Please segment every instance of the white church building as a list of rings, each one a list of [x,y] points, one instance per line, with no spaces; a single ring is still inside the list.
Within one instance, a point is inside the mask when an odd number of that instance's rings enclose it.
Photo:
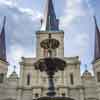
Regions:
[[[95,26],[95,38],[94,55],[93,68],[94,76],[87,70],[81,75],[80,67],[81,61],[80,61],[78,56],[74,57],[64,57],[64,33],[63,31],[59,29],[59,21],[56,17],[56,16],[53,5],[53,1],[51,0],[47,0],[47,1],[44,19],[41,20],[41,28],[40,30],[36,32],[36,57],[34,58],[28,58],[22,57],[22,59],[20,63],[19,61],[20,67],[20,76],[19,78],[15,71],[7,78],[8,67],[9,63],[7,62],[6,55],[5,33],[5,28],[6,20],[4,17],[4,21],[0,35],[0,100],[32,100],[42,96],[46,96],[47,95],[48,87],[48,82],[46,73],[35,70],[34,65],[34,64],[39,58],[44,57],[46,56],[48,51],[45,49],[41,48],[40,44],[42,40],[48,38],[48,34],[51,33],[54,38],[60,42],[60,45],[58,49],[53,51],[53,56],[59,57],[65,61],[66,61],[66,67],[64,71],[60,71],[55,74],[54,79],[55,86],[56,96],[65,96],[71,98],[72,98],[75,100],[100,100],[100,33],[99,29],[97,25],[96,19],[94,16]]]

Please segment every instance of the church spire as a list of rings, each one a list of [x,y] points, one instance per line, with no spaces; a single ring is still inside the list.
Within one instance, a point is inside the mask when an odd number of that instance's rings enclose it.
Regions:
[[[95,28],[95,43],[94,56],[94,60],[96,60],[100,59],[100,32],[97,24],[96,17],[94,15]]]
[[[6,49],[5,36],[5,27],[6,21],[6,17],[4,17],[2,29],[0,35],[0,60],[5,61],[6,61]]]
[[[59,21],[60,20],[56,19],[56,16],[53,5],[53,1],[51,0],[47,0],[47,4],[46,5],[44,17],[41,30],[48,31],[58,31],[59,29]]]

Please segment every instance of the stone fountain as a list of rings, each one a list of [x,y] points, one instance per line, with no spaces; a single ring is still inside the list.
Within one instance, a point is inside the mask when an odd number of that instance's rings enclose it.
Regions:
[[[59,41],[54,38],[53,39],[50,32],[49,35],[47,39],[43,40],[40,44],[43,49],[47,49],[48,51],[48,56],[40,59],[36,62],[34,64],[36,70],[40,70],[41,72],[45,71],[47,73],[49,86],[48,89],[47,96],[43,97],[45,96],[38,98],[36,99],[38,100],[73,100],[73,99],[66,97],[54,96],[56,95],[54,81],[53,83],[53,78],[56,72],[61,71],[63,71],[66,66],[66,62],[63,60],[59,58],[52,55],[52,51],[58,48],[60,44]]]

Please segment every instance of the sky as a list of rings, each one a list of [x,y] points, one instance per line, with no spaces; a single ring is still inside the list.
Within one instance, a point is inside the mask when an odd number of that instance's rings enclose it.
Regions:
[[[100,15],[99,11],[100,7],[100,0],[53,0],[55,10],[57,17],[60,21],[60,29],[63,30],[64,30],[64,36],[65,34],[64,41],[64,51],[65,51],[64,55],[67,57],[71,57],[78,56],[80,57],[81,65],[81,71],[82,73],[85,69],[85,64],[86,64],[89,70],[92,71],[92,64],[94,52],[94,38],[95,30],[93,16],[95,15],[97,19],[98,25],[99,27],[100,25]],[[20,66],[17,63],[21,61],[21,57],[35,57],[36,51],[36,42],[35,33],[36,31],[41,29],[40,19],[43,18],[44,10],[46,2],[46,0],[0,0],[0,28],[1,30],[3,20],[3,16],[5,16],[7,17],[6,28],[6,37],[7,57],[9,64],[10,62],[9,69],[9,73],[11,73],[14,69],[14,67],[12,66],[16,65],[16,72],[19,73]]]

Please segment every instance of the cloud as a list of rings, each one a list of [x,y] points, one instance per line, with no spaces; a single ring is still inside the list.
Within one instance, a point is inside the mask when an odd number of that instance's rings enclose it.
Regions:
[[[89,48],[90,48],[90,43],[89,38],[90,38],[89,34],[90,30],[88,28],[92,27],[90,26],[91,27],[87,27],[91,24],[87,22],[90,21],[91,16],[93,11],[93,7],[91,5],[91,0],[65,0],[65,3],[63,15],[60,18],[60,28],[64,30],[65,34],[65,56],[79,56],[82,63],[82,64],[86,63],[89,64],[89,68],[90,67],[91,59]]]
[[[0,0],[0,5],[13,6],[17,4],[17,1],[15,0]]]
[[[19,76],[20,68],[19,62],[20,62],[22,57],[35,57],[35,52],[30,51],[32,50],[27,49],[21,45],[17,44],[19,45],[15,44],[17,45],[13,45],[9,47],[10,49],[8,54],[7,52],[7,57],[10,63],[10,65],[8,69],[8,77],[12,72],[13,70],[14,72],[14,66],[16,66],[16,71]]]
[[[65,0],[65,9],[64,7],[65,11],[64,9],[64,15],[60,17],[60,27],[64,29],[65,28],[69,26],[72,22],[74,20],[79,17],[84,16],[87,14],[88,9],[86,10],[84,6],[84,4],[85,0],[83,3],[83,0]]]
[[[67,56],[78,56],[82,57],[84,54],[88,44],[89,38],[88,40],[88,35],[85,31],[81,32],[80,31],[79,27],[78,30],[76,26],[80,25],[81,23],[76,25],[76,21],[74,26],[73,27],[74,21],[75,20],[79,19],[79,18],[84,16],[84,17],[88,14],[87,12],[89,11],[88,8],[84,7],[86,6],[84,1],[82,0],[65,0],[65,6],[64,15],[60,17],[60,28],[64,30],[66,34],[65,33],[65,37],[67,37],[67,39],[65,39],[65,43],[66,43],[65,47],[65,51],[68,51],[64,54]],[[71,32],[70,30],[71,28]]]
[[[66,52],[65,53],[66,56],[80,56],[81,59],[84,55],[86,49],[88,48],[89,44],[88,43],[89,39],[86,33],[77,33],[72,37],[70,37],[70,38],[66,40],[65,49]],[[74,37],[74,38],[73,39],[73,37]],[[69,45],[69,43],[70,43],[70,44]]]
[[[35,32],[38,28],[39,30],[40,25],[39,22],[40,24],[41,13],[37,10],[34,8],[35,9],[21,7],[18,5],[16,0],[0,0],[0,18],[3,19],[3,16],[7,15],[6,31],[6,40],[8,61],[10,62],[9,70],[10,74],[13,69],[12,66],[15,65],[19,66],[18,63],[20,61],[20,57],[23,56],[34,56],[35,54],[35,48],[34,50],[35,44],[35,39],[34,41],[35,36]],[[19,70],[18,68],[17,70]]]
[[[7,16],[6,33],[7,47],[7,51],[8,59],[11,64],[10,68],[9,66],[9,71],[12,71],[13,68],[12,67],[13,65],[17,65],[19,69],[18,61],[20,61],[20,57],[23,56],[34,56],[35,54],[36,41],[35,40],[35,31],[39,30],[40,28],[40,19],[42,15],[42,14],[39,10],[35,8],[23,7],[23,5],[20,6],[18,3],[18,0],[0,0],[0,14],[1,18],[5,15]],[[62,6],[63,13],[60,17],[60,28],[64,30],[66,34],[65,33],[65,37],[68,37],[68,39],[65,39],[65,55],[68,56],[78,56],[83,57],[84,54],[89,44],[88,43],[88,33],[84,31],[85,32],[80,32],[78,28],[75,30],[74,31],[75,26],[73,29],[72,25],[76,19],[77,19],[80,17],[86,16],[89,10],[89,8],[87,8],[85,2],[87,0],[64,0],[65,4],[65,5],[64,9]],[[71,25],[72,31],[69,30],[69,29]],[[19,70],[18,68],[17,70]]]
[[[89,12],[90,10],[90,15],[93,17],[95,15],[94,8],[92,6],[91,1],[93,0],[85,0],[88,6]]]

